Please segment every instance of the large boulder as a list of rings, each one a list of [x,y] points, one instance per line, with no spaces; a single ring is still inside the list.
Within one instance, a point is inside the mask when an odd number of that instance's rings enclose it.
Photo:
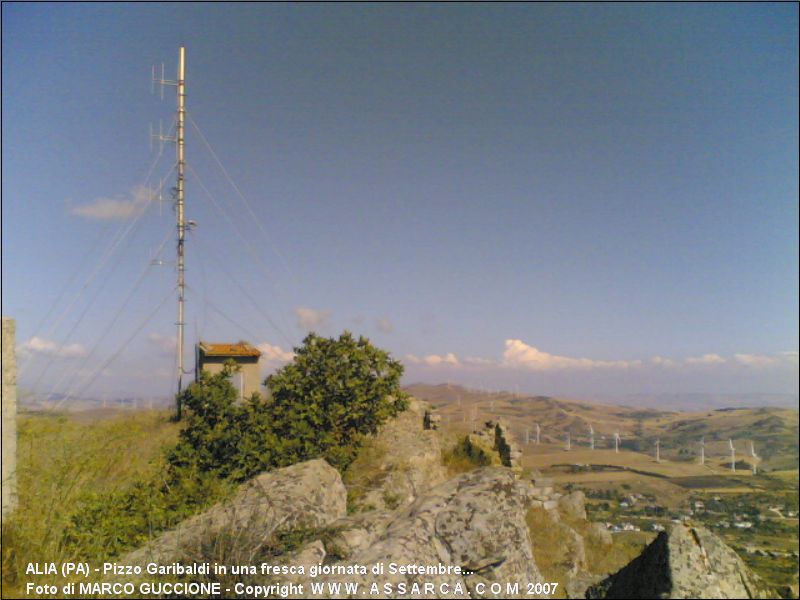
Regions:
[[[271,542],[275,533],[296,528],[321,528],[346,515],[346,491],[338,472],[322,459],[316,459],[261,474],[243,485],[234,496],[183,522],[176,528],[161,535],[143,547],[132,552],[120,559],[125,564],[144,564],[151,561],[163,563],[190,560],[201,562],[211,557],[203,555],[213,551],[214,558],[223,555],[233,558],[253,556]]]
[[[462,597],[494,597],[489,584],[497,582],[503,590],[497,597],[503,597],[507,583],[518,582],[524,594],[527,590],[527,584],[541,582],[542,578],[533,558],[525,515],[532,499],[532,484],[517,479],[508,468],[486,467],[463,474],[432,489],[404,510],[397,511],[386,524],[385,529],[368,545],[361,545],[345,560],[329,563],[335,573],[336,566],[385,564],[387,571],[378,578],[369,572],[365,575],[336,575],[316,577],[314,581],[325,583],[347,582],[359,584],[359,594],[366,593],[372,598],[401,597],[400,584],[412,591],[414,584],[433,583],[433,592],[424,597],[451,597],[459,585],[463,591]],[[435,574],[389,573],[389,563],[401,565],[457,566],[468,571],[469,575],[450,573]],[[331,525],[335,530],[341,524],[347,526],[353,519],[347,518]],[[373,582],[380,582],[376,592],[368,591]]]
[[[615,574],[587,590],[586,598],[767,598],[775,597],[769,589],[722,540],[704,528],[679,524],[670,528],[669,532],[663,532],[634,560]]]

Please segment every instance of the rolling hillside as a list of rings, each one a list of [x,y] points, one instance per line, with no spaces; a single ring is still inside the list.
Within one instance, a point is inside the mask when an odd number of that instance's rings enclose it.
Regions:
[[[614,432],[620,432],[622,451],[653,454],[655,440],[660,438],[662,459],[687,463],[698,462],[700,438],[705,438],[707,463],[723,465],[729,462],[729,439],[733,439],[737,459],[749,464],[751,440],[758,457],[758,465],[762,470],[798,469],[798,411],[784,408],[727,408],[693,413],[662,411],[546,397],[518,395],[508,392],[487,393],[447,384],[435,385],[416,384],[405,388],[412,394],[431,403],[437,408],[448,428],[468,430],[472,427],[473,419],[477,423],[494,418],[503,418],[509,422],[521,441],[534,436],[537,422],[541,429],[541,440],[545,443],[565,445],[568,432],[575,450],[589,446],[589,425],[594,428],[596,450],[614,450]]]

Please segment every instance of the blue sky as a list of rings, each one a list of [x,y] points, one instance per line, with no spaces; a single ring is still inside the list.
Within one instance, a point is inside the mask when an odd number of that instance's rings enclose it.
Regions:
[[[345,329],[362,333],[406,363],[408,381],[454,381],[487,387],[575,395],[663,392],[798,392],[798,8],[795,4],[651,5],[287,5],[173,4],[3,4],[3,314],[17,318],[23,387],[87,394],[122,393],[167,394],[173,386],[171,348],[175,320],[173,214],[167,192],[159,202],[150,192],[163,176],[171,187],[174,148],[149,149],[148,126],[173,119],[174,91],[150,95],[150,65],[165,63],[167,78],[174,78],[179,44],[187,47],[188,132],[187,216],[198,223],[187,243],[187,341],[247,339],[265,349],[264,371],[279,365],[310,328],[331,336]],[[227,170],[219,169],[198,130]]]

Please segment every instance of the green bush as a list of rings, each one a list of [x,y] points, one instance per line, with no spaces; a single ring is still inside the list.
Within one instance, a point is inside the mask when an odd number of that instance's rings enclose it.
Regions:
[[[156,478],[136,482],[126,490],[108,493],[90,495],[83,500],[81,508],[74,516],[65,531],[64,540],[66,547],[76,549],[81,558],[99,560],[116,555],[126,550],[144,544],[156,533],[173,527],[183,520],[226,496],[233,489],[229,482],[212,476],[185,472],[168,480]]]
[[[491,457],[481,448],[473,444],[470,440],[469,436],[465,436],[457,441],[452,447],[442,452],[442,463],[447,468],[449,473],[453,475],[468,471],[478,467],[487,466],[492,464]]]
[[[267,378],[268,399],[256,394],[241,402],[229,378],[237,367],[231,360],[218,375],[203,374],[180,395],[187,414],[177,444],[167,453],[165,466],[158,476],[140,480],[125,489],[91,496],[81,504],[64,536],[65,543],[85,557],[112,556],[143,543],[155,533],[173,527],[176,523],[224,497],[237,484],[263,471],[321,457],[342,471],[353,461],[365,435],[375,433],[379,425],[408,406],[407,395],[399,389],[403,366],[362,337],[357,340],[347,331],[337,339],[308,335],[296,352],[295,360]]]
[[[269,468],[284,466],[322,456],[335,467],[345,469],[354,458],[364,435],[375,433],[379,425],[407,407],[407,395],[399,389],[403,366],[362,337],[357,340],[347,331],[337,339],[320,337],[312,333],[305,338],[301,347],[295,348],[295,360],[267,378],[265,384],[270,392],[268,400],[256,394],[241,403],[236,403],[236,391],[228,380],[236,366],[228,364],[216,375],[204,374],[182,394],[182,403],[187,409],[186,427],[181,431],[179,443],[168,459],[174,468],[194,467],[200,472],[241,481]]]
[[[283,441],[283,451],[303,459],[322,455],[334,466],[345,468],[353,459],[364,435],[376,433],[378,426],[408,407],[407,396],[400,388],[400,379],[403,372],[402,364],[390,358],[388,353],[371,345],[368,339],[361,337],[357,340],[347,331],[337,339],[320,337],[313,333],[308,335],[300,348],[296,348],[294,361],[266,379],[265,383],[271,394],[271,401],[268,406],[273,432]]]

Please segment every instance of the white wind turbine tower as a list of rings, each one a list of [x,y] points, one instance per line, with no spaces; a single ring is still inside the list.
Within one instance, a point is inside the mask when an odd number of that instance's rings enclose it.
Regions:
[[[566,450],[569,451],[570,451],[571,447],[571,439],[570,434],[571,433],[567,432],[566,437]]]
[[[754,446],[752,440],[750,442],[750,451],[752,459],[752,471],[753,475],[757,475],[757,469],[756,460],[758,457],[756,453],[755,454]]]
[[[594,451],[594,432],[593,428],[591,424],[589,424],[590,440],[590,449]]]
[[[701,465],[705,465],[705,446],[704,437],[701,437],[700,444],[700,459]]]
[[[729,444],[731,452],[731,469],[734,474],[736,470],[735,463],[735,448],[731,438],[730,440],[729,438]]]
[[[656,451],[656,462],[660,464],[660,439],[656,439],[655,445]]]
[[[538,423],[536,423],[536,444],[538,445],[540,442],[540,427]]]
[[[614,432],[615,449],[615,453],[618,453],[619,451],[620,436],[618,432]]]

